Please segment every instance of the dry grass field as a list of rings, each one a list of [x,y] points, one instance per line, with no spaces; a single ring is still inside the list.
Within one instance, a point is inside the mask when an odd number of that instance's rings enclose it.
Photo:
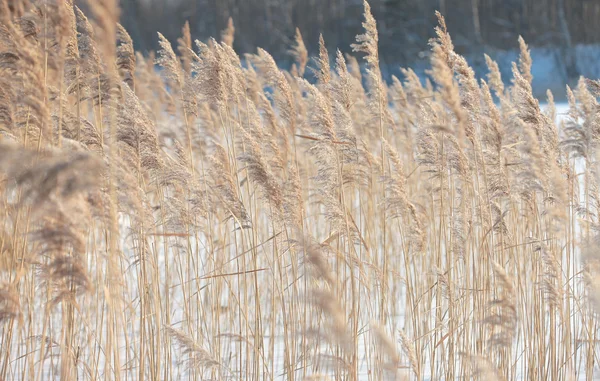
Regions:
[[[510,86],[505,86],[497,65],[488,58],[488,78],[479,82],[464,58],[456,53],[442,14],[431,45],[431,70],[426,85],[409,69],[388,84],[380,76],[377,24],[364,2],[364,33],[356,37],[356,57],[328,51],[321,39],[319,57],[309,57],[299,30],[290,51],[297,63],[286,72],[264,49],[240,58],[232,48],[236,30],[232,21],[217,39],[193,42],[185,25],[176,47],[158,33],[161,50],[147,57],[135,52],[127,31],[120,24],[117,0],[91,0],[87,16],[67,0],[0,1],[0,380],[466,380],[591,380],[598,374],[600,293],[600,129],[600,82],[582,78],[576,88],[568,89],[568,114],[558,122],[551,92],[541,101],[532,97],[531,57],[523,39]]]

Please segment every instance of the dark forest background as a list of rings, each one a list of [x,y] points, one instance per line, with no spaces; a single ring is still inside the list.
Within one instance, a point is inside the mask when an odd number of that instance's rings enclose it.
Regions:
[[[382,55],[388,59],[408,61],[423,50],[427,50],[426,43],[436,23],[434,11],[439,10],[444,14],[457,48],[463,51],[471,51],[485,45],[492,48],[505,49],[515,47],[518,35],[522,35],[531,46],[549,45],[568,45],[582,43],[595,43],[600,41],[600,0],[369,0],[379,26]],[[226,25],[228,18],[232,17],[236,26],[235,48],[243,52],[253,51],[258,45],[277,55],[285,54],[293,37],[295,27],[300,27],[308,46],[315,45],[321,32],[329,45],[347,49],[361,29],[363,7],[362,0],[121,0],[122,22],[134,39],[138,49],[146,51],[156,48],[156,30],[160,31],[168,38],[175,40],[180,34],[181,27],[187,19],[190,23],[193,36],[203,40],[211,36],[217,36]]]
[[[580,75],[576,62],[575,45],[600,43],[600,0],[368,0],[377,19],[380,36],[380,55],[382,66],[408,66],[425,59],[429,51],[427,43],[437,22],[434,12],[438,9],[445,17],[458,53],[475,57],[484,52],[494,57],[494,52],[517,48],[517,37],[522,35],[531,48],[550,47],[558,51],[566,82]],[[292,58],[288,53],[294,37],[295,27],[300,28],[309,51],[313,54],[317,48],[318,36],[322,32],[329,50],[338,48],[345,52],[351,51],[350,45],[361,31],[363,0],[121,0],[122,15],[120,20],[134,40],[136,49],[145,52],[157,49],[157,30],[174,43],[181,34],[181,28],[185,21],[189,21],[193,38],[203,40],[212,36],[218,38],[230,18],[234,21],[236,30],[234,46],[239,53],[254,52],[259,46],[267,50],[283,65]]]

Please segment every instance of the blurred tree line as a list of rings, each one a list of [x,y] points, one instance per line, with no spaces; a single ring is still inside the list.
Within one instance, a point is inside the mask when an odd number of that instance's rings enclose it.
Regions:
[[[517,47],[517,37],[521,34],[531,46],[559,46],[569,50],[575,44],[600,42],[600,0],[369,0],[379,26],[381,59],[384,63],[407,64],[428,53],[427,41],[432,35],[436,21],[434,10],[444,13],[458,52],[463,54],[486,49],[508,49]],[[173,42],[181,35],[181,28],[185,21],[189,21],[193,37],[204,40],[211,36],[218,38],[221,30],[225,28],[229,17],[233,19],[236,29],[235,47],[238,52],[252,52],[259,46],[266,49],[279,60],[289,59],[288,51],[293,40],[295,27],[299,27],[310,51],[317,49],[318,34],[322,33],[329,47],[347,51],[361,29],[363,7],[362,0],[121,0],[122,23],[130,33],[139,51],[155,50],[157,46],[157,29]]]

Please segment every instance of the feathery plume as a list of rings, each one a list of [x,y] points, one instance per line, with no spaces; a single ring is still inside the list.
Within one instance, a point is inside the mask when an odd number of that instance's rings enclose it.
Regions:
[[[159,44],[161,48],[158,52],[158,57],[156,61],[157,64],[164,68],[167,78],[176,86],[178,90],[182,89],[184,84],[181,66],[173,49],[169,41],[159,32],[157,32],[159,40]]]
[[[277,66],[272,56],[264,50],[259,48],[258,55],[253,61],[259,68],[265,77],[268,85],[272,87],[275,92],[273,96],[275,105],[282,119],[285,123],[287,131],[295,134],[296,126],[296,107],[291,87],[283,74]]]
[[[378,67],[379,63],[379,58],[378,45],[379,39],[376,21],[371,12],[371,8],[368,2],[365,0],[363,3],[365,20],[362,25],[366,33],[356,36],[357,43],[351,45],[354,52],[361,52],[366,54],[365,59],[371,67]]]
[[[488,342],[491,347],[510,348],[514,339],[516,334],[517,322],[516,295],[512,279],[502,266],[492,260],[492,265],[498,286],[500,286],[502,291],[499,296],[490,303],[492,313],[485,318],[484,323],[490,325],[494,331]]]
[[[301,32],[300,32],[299,28],[296,28],[295,37],[295,44],[290,51],[291,54],[294,58],[298,66],[298,76],[303,78],[305,71],[308,61],[308,52],[304,43]]]
[[[421,371],[420,362],[418,358],[416,350],[413,343],[406,334],[403,330],[399,330],[400,342],[405,353],[409,359],[409,363],[415,375],[417,380],[421,380]]]
[[[97,46],[99,46],[108,62],[112,62],[116,55],[117,25],[120,17],[119,0],[96,0],[92,1],[88,1],[87,3],[91,12],[94,16],[94,18]]]
[[[88,19],[79,7],[75,6],[76,26],[79,32],[78,37],[78,48],[81,60],[81,63],[84,73],[94,76],[98,75],[101,69],[101,63],[96,44],[94,31],[92,26]]]
[[[487,75],[490,86],[496,93],[496,97],[503,98],[504,96],[504,84],[502,80],[500,71],[497,63],[490,58],[486,53],[485,55],[485,59],[489,72]]]
[[[331,77],[329,55],[327,48],[326,48],[324,39],[322,34],[320,34],[319,39],[319,57],[315,59],[317,64],[317,68],[314,72],[320,86],[325,90],[322,90],[328,93],[326,89],[331,81]]]
[[[168,334],[172,337],[183,351],[183,355],[188,356],[187,360],[183,361],[189,369],[198,370],[203,371],[221,367],[220,363],[211,353],[195,342],[195,340],[180,330],[169,326],[165,327],[165,329]]]
[[[21,315],[21,305],[18,292],[15,288],[8,285],[0,285],[0,324],[10,320],[18,319]]]
[[[177,39],[178,44],[177,49],[182,60],[183,68],[185,73],[190,74],[191,70],[192,56],[192,40],[190,26],[189,21],[186,21],[182,29],[182,36]]]
[[[233,218],[240,224],[243,229],[251,226],[250,218],[244,206],[237,193],[237,189],[230,164],[228,155],[226,149],[217,143],[214,143],[214,153],[209,158],[211,164],[210,171],[213,175],[214,187],[216,191],[216,197],[221,200],[223,206],[228,212],[231,218]]]
[[[529,49],[521,35],[518,39],[520,51],[519,62],[519,69],[525,80],[531,85],[533,77],[531,73],[532,61]]]
[[[133,41],[125,29],[121,24],[117,24],[117,40],[118,38],[117,57],[116,64],[121,78],[131,89],[135,89],[134,78],[134,73],[136,65],[136,59],[133,45]]]
[[[227,26],[221,33],[221,41],[225,44],[231,47],[233,47],[234,40],[235,36],[235,27],[233,21],[234,20],[230,17],[228,20]]]

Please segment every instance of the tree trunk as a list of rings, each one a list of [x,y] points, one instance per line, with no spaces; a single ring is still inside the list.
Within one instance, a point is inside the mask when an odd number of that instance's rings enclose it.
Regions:
[[[569,80],[577,78],[579,74],[576,63],[574,51],[572,44],[572,41],[565,13],[565,4],[564,0],[558,0],[557,5],[557,12],[562,39],[561,49],[566,71],[566,79]]]
[[[480,22],[479,11],[479,0],[473,0],[471,1],[474,32],[477,44],[478,43],[483,43],[483,38],[482,38]]]

